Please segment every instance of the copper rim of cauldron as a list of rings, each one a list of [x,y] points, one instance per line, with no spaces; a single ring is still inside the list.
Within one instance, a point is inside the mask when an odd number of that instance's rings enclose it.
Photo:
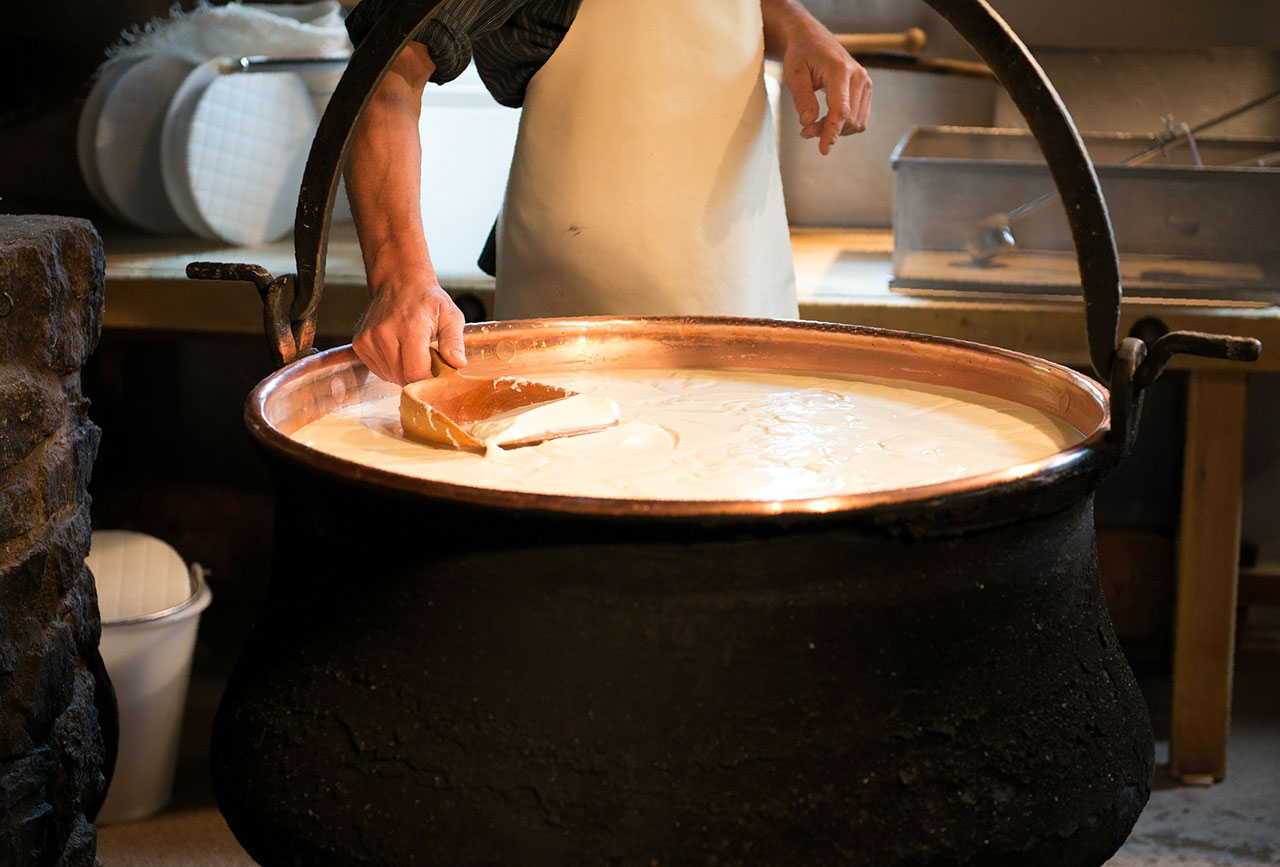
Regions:
[[[352,134],[374,89],[401,49],[433,14],[440,0],[402,0],[389,6],[354,53],[322,116],[303,176],[294,233],[297,273],[274,278],[258,265],[190,262],[188,276],[252,282],[264,300],[264,324],[273,357],[282,370],[261,383],[250,396],[244,419],[255,438],[290,460],[350,480],[452,500],[569,513],[681,516],[819,514],[925,502],[986,489],[1006,493],[1069,476],[1105,472],[1132,444],[1140,409],[1140,394],[1176,351],[1243,360],[1257,355],[1256,341],[1180,332],[1165,334],[1150,350],[1136,338],[1117,339],[1121,297],[1119,262],[1101,188],[1078,132],[1042,69],[1008,26],[981,0],[927,0],[974,48],[994,71],[1022,114],[1044,153],[1072,230],[1085,304],[1086,340],[1093,369],[1116,386],[1117,407],[1111,414],[1107,393],[1078,374],[1043,360],[980,345],[904,333],[845,327],[868,340],[904,340],[936,357],[949,353],[953,362],[1003,364],[1023,382],[1060,380],[1074,384],[1058,393],[1080,395],[1100,407],[1087,425],[1073,425],[1085,435],[1084,442],[1049,457],[1002,472],[937,485],[867,494],[785,501],[672,501],[593,499],[509,492],[423,481],[304,451],[262,415],[288,371],[312,377],[321,365],[354,365],[351,354],[310,359],[323,280],[330,219]],[[710,319],[605,319],[609,327],[695,325]],[[485,324],[468,331],[473,341],[482,341],[501,326]],[[801,328],[813,334],[842,327],[774,324],[770,327]],[[605,336],[591,320],[573,320],[599,340]],[[370,374],[366,371],[342,387],[360,390]],[[334,399],[312,392],[311,404],[336,406]],[[298,415],[272,409],[272,421]],[[484,354],[473,344],[472,361]],[[511,327],[532,328],[528,319]],[[325,368],[330,380],[336,367]]]
[[[1110,425],[1108,392],[1090,378],[1051,361],[983,344],[892,330],[814,322],[720,317],[583,317],[479,323],[467,325],[468,371],[481,376],[578,369],[585,364],[606,367],[711,367],[778,371],[856,373],[958,388],[1013,400],[1063,420],[1084,435],[1082,441],[1041,459],[992,472],[935,484],[862,493],[779,500],[689,500],[597,498],[523,492],[427,480],[334,457],[294,440],[289,434],[306,423],[348,405],[396,393],[399,387],[375,378],[347,345],[292,363],[257,384],[245,406],[245,424],[262,446],[300,465],[356,483],[438,499],[511,509],[607,516],[683,517],[809,515],[856,512],[891,506],[926,506],[978,494],[995,494],[1066,473],[1106,471],[1116,458],[1106,438]]]

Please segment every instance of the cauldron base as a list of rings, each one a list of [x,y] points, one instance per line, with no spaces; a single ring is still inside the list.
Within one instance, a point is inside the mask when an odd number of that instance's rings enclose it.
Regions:
[[[632,864],[1100,865],[1119,847],[1149,797],[1153,739],[1144,703],[1112,632],[1098,583],[1090,497],[1038,518],[956,533],[942,525],[929,537],[820,516],[767,525],[739,520],[629,521],[495,510],[371,492],[277,469],[296,499],[277,513],[277,561],[270,598],[222,702],[214,732],[214,775],[219,804],[242,845],[263,864]],[[418,539],[431,526],[432,547],[381,545],[375,574],[366,555],[371,540]],[[478,526],[497,544],[479,547],[471,537]]]

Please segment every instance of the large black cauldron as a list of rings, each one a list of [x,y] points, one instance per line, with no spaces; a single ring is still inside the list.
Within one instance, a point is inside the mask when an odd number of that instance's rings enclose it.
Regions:
[[[1082,376],[1014,353],[905,334],[809,324],[655,319],[511,322],[471,328],[469,368],[481,373],[573,364],[587,348],[594,368],[636,363],[879,371],[1002,394],[1056,414],[1091,435],[1079,446],[1010,473],[908,491],[792,502],[666,503],[537,496],[422,482],[312,453],[285,435],[313,417],[388,390],[342,349],[304,359],[263,382],[248,402],[247,423],[270,457],[278,488],[273,576],[266,607],[221,705],[213,746],[216,787],[227,820],[251,854],[269,864],[725,864],[1102,863],[1127,833],[1150,792],[1152,737],[1145,706],[1112,633],[1097,578],[1091,505],[1093,488],[1117,452],[1107,441],[1106,396]]]
[[[1153,740],[1144,704],[1113,635],[1098,584],[1091,492],[1131,441],[1141,393],[1173,350],[1245,355],[1257,345],[1199,335],[1169,334],[1151,349],[1132,339],[1115,344],[1119,268],[1101,194],[1078,137],[1039,68],[981,0],[929,0],[972,42],[1010,90],[1045,150],[1073,227],[1087,297],[1092,356],[1112,395],[1066,369],[999,349],[871,329],[745,320],[572,320],[472,325],[467,339],[477,374],[578,363],[702,364],[866,372],[957,385],[1016,399],[1066,419],[1087,435],[1083,444],[1006,474],[877,495],[784,502],[662,503],[521,495],[410,480],[312,453],[286,434],[330,409],[386,391],[345,349],[310,355],[328,217],[348,134],[383,68],[435,3],[405,0],[362,43],[325,115],[307,171],[297,227],[299,274],[273,279],[254,267],[193,265],[192,274],[256,280],[266,299],[269,334],[285,368],[258,385],[246,406],[246,422],[268,457],[278,486],[273,575],[268,599],[221,704],[212,741],[215,790],[228,823],[249,852],[265,864],[1101,865],[1122,842],[1149,796]]]

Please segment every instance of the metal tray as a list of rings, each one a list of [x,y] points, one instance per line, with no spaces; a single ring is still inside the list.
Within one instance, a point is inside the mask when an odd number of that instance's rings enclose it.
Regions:
[[[1195,138],[1193,147],[1177,142],[1143,160],[1121,164],[1156,141],[1154,136],[1124,133],[1084,134],[1112,218],[1125,292],[1137,296],[1280,303],[1280,166],[1274,165],[1280,140],[1257,138]],[[1048,171],[1034,139],[1024,130],[938,126],[912,128],[890,156],[895,175],[893,289],[900,291],[1000,292],[1040,295],[1079,295],[1079,274],[1062,204],[1055,198],[1010,220],[1016,245],[983,263],[968,252],[986,218],[1012,210],[1054,190]]]

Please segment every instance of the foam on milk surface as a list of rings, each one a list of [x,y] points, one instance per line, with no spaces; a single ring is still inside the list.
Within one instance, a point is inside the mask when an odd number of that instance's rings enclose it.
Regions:
[[[596,433],[548,441],[536,446],[478,454],[425,444],[405,437],[399,422],[398,395],[345,408],[297,430],[294,439],[336,457],[415,477],[483,488],[589,497],[672,500],[779,500],[860,493],[930,484],[1009,468],[1052,455],[1083,437],[1059,420],[1018,403],[971,392],[880,378],[751,371],[676,369],[530,374],[523,377],[618,401],[621,424]]]

